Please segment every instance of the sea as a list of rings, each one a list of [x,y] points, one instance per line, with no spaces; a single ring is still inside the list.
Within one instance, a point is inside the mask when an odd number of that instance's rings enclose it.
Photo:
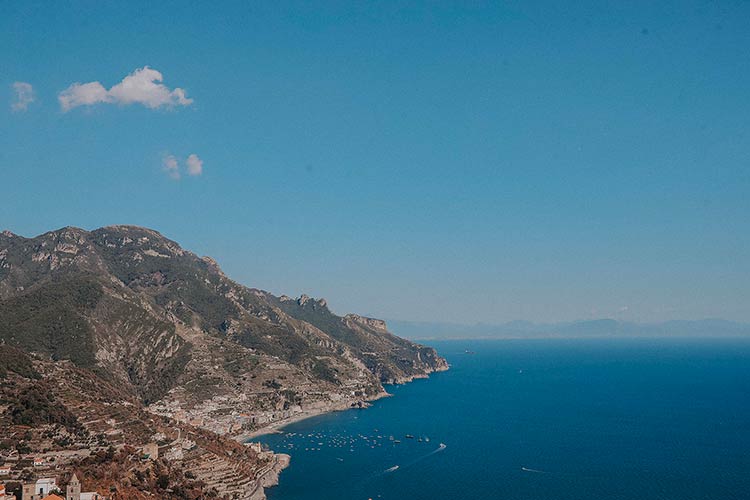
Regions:
[[[393,396],[375,402],[371,408],[325,414],[289,425],[280,433],[258,438],[272,449],[292,455],[291,466],[282,472],[279,486],[266,490],[269,500],[455,500],[466,499],[541,500],[714,500],[750,499],[750,340],[726,339],[669,339],[503,340],[429,342],[451,363],[451,370],[409,384],[386,387]]]

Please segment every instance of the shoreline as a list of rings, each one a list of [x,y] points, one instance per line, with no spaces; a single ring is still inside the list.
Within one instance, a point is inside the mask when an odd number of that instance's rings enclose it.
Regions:
[[[293,416],[272,423],[256,430],[238,435],[234,439],[244,444],[255,438],[266,435],[282,433],[283,428],[289,425],[322,415],[342,411],[366,409],[368,406],[357,407],[352,405],[363,402],[368,403],[373,402],[393,395],[385,391],[370,398],[362,400],[354,400],[338,404],[333,404],[329,407],[305,410]]]
[[[351,400],[341,403],[331,403],[328,407],[305,410],[293,416],[276,421],[256,430],[236,435],[234,439],[243,444],[249,443],[253,439],[264,435],[281,433],[283,428],[289,425],[318,416],[329,413],[341,411],[365,409],[369,407],[369,403],[379,400],[383,398],[393,396],[384,389],[383,392],[377,394],[369,398]],[[390,383],[383,383],[383,385],[404,385],[417,380],[429,379],[432,374],[450,370],[450,365],[446,363],[444,367],[435,368],[426,373],[414,375],[400,380],[396,380]],[[354,406],[358,404],[362,406]]]

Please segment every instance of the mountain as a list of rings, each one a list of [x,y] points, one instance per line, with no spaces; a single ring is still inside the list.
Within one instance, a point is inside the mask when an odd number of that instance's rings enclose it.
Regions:
[[[16,348],[28,361],[11,373],[18,381],[65,401],[62,409],[83,421],[93,416],[80,414],[87,395],[126,407],[130,417],[141,422],[143,415],[153,415],[221,435],[237,435],[288,419],[329,410],[365,406],[367,401],[386,395],[383,384],[406,382],[449,367],[434,349],[393,336],[383,321],[352,314],[341,317],[331,312],[324,299],[279,297],[262,290],[245,287],[226,276],[214,260],[193,254],[154,230],[132,226],[110,226],[91,231],[68,227],[28,239],[6,231],[0,234],[0,343],[5,351]],[[62,388],[58,390],[47,378],[62,370],[64,378],[82,372],[90,379],[78,400]],[[17,391],[4,392],[11,407],[19,401]],[[116,417],[108,429],[97,429],[107,435],[118,432]]]
[[[495,325],[489,324],[462,325],[460,324],[399,321],[388,321],[392,328],[397,334],[413,339],[528,338],[630,337],[739,337],[750,336],[750,325],[719,319],[689,320],[677,320],[658,323],[636,323],[604,318],[600,319],[558,323],[534,323],[526,321],[514,321]]]

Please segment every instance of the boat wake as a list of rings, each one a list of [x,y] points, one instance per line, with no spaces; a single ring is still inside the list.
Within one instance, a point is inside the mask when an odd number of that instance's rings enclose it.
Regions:
[[[440,443],[439,447],[431,452],[430,452],[425,455],[421,456],[410,462],[404,465],[404,467],[406,467],[411,466],[428,458],[433,455],[442,451],[446,449],[446,445],[442,443]]]
[[[527,472],[543,474],[547,474],[548,472],[540,470],[523,467],[521,467],[521,470]]]
[[[417,460],[421,460],[437,453],[442,451],[446,449],[447,446],[445,444],[441,443],[440,443],[439,447],[433,451],[422,457]]]
[[[402,470],[405,468],[410,467],[428,458],[433,455],[442,451],[446,449],[446,445],[441,442],[438,448],[403,465],[396,465],[385,470],[381,472],[376,473],[372,478],[378,477],[386,474],[394,472],[397,470]]]

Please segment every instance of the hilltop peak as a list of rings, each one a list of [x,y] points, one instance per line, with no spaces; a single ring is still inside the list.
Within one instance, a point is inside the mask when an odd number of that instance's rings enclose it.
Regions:
[[[297,300],[297,304],[304,307],[307,303],[324,308],[327,308],[327,301],[323,298],[317,299],[310,297],[306,294],[302,294]],[[289,298],[285,296],[282,296],[282,300],[289,300]]]
[[[37,237],[56,238],[77,238],[84,237],[90,234],[87,230],[74,226],[65,226],[58,229],[47,232]]]

